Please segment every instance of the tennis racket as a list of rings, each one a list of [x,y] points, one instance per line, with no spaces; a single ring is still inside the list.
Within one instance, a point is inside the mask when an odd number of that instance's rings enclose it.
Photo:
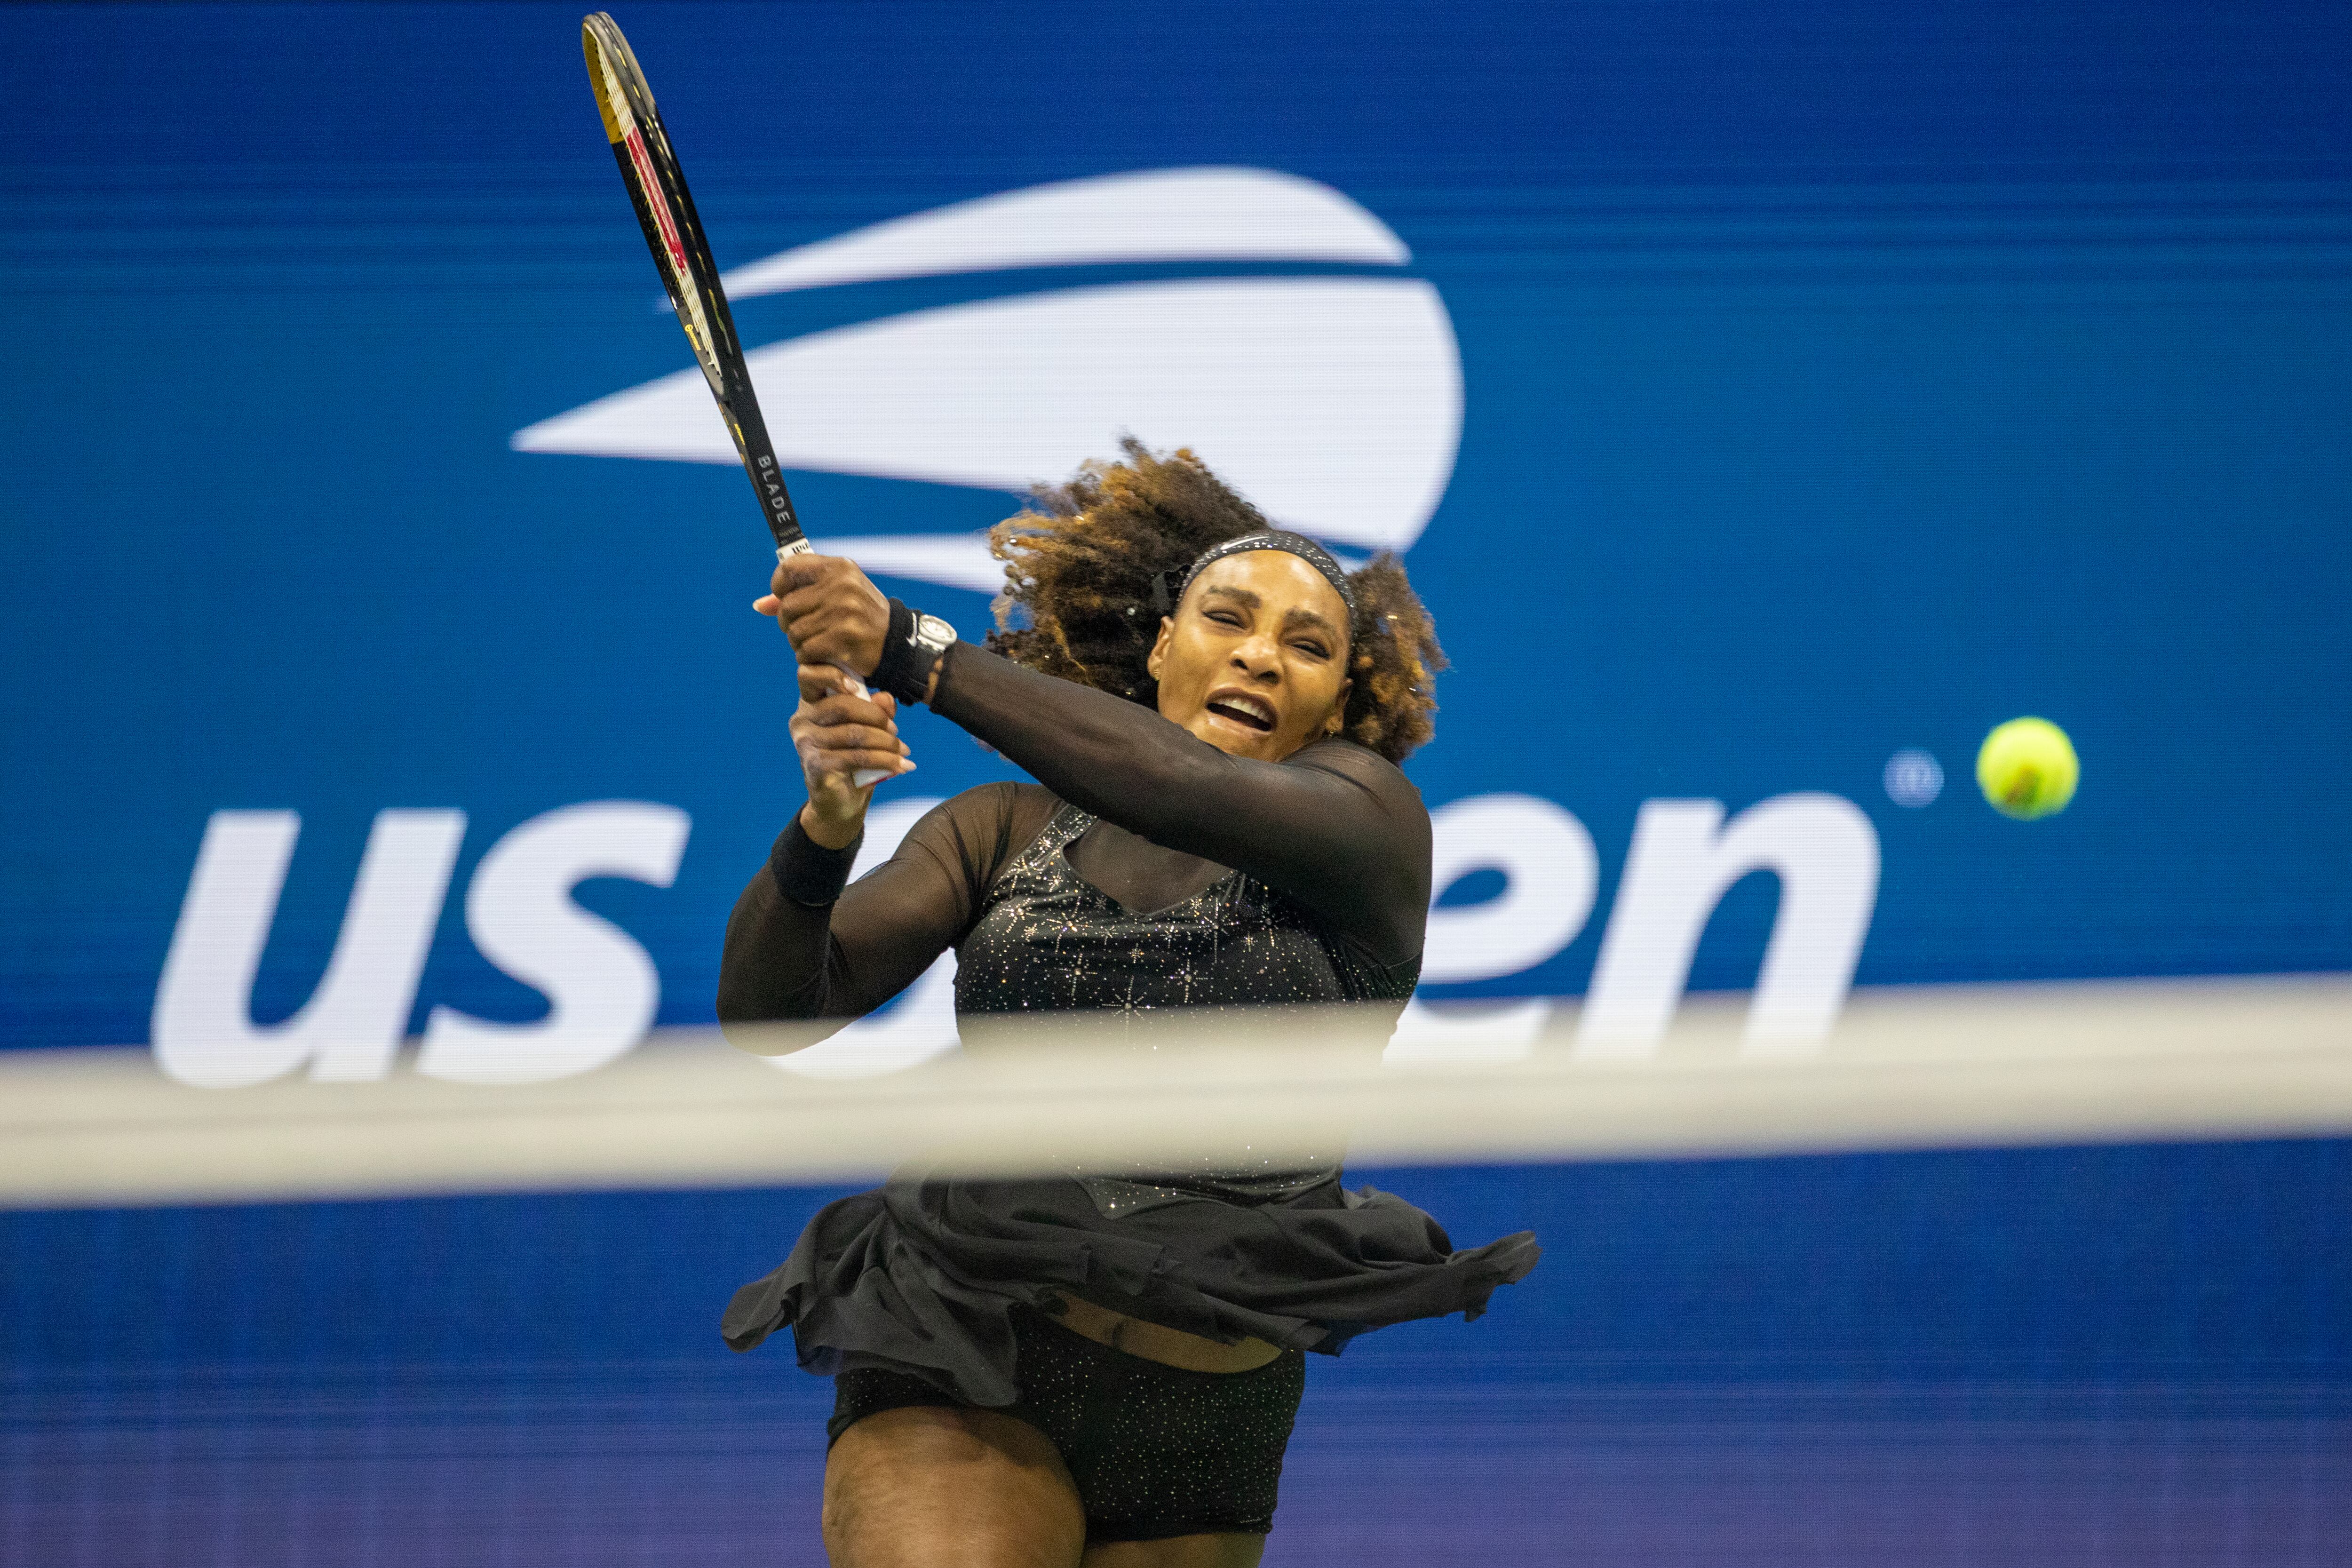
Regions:
[[[598,12],[583,18],[582,39],[587,70],[604,129],[657,269],[759,500],[780,559],[814,552],[800,523],[761,415],[725,295],[681,168],[658,115],[649,86],[622,31],[609,14]],[[891,775],[877,770],[860,770],[852,778],[860,788]],[[849,675],[860,696],[865,687]]]

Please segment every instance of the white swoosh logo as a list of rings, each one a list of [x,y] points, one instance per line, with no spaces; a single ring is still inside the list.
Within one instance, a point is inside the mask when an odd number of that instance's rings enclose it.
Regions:
[[[1247,168],[1188,168],[1102,176],[1008,192],[893,220],[778,255],[725,274],[721,280],[730,299],[851,282],[1012,268],[1147,261],[1276,260],[1403,265],[1411,254],[1401,239],[1364,208],[1328,186],[1279,172]]]
[[[1195,450],[1274,521],[1342,545],[1403,550],[1421,534],[1453,472],[1464,413],[1460,355],[1442,299],[1427,281],[1405,277],[1289,277],[1137,282],[990,300],[856,323],[759,348],[746,356],[780,458],[789,467],[1021,491],[1114,451],[1121,434]],[[1172,171],[1041,187],[877,226],[757,263],[740,273],[778,289],[876,276],[1027,265],[1037,259],[1164,259],[1180,242],[1162,230],[1152,194],[1247,187],[1257,205],[1192,238],[1197,247],[1255,243],[1257,257],[1402,260],[1403,246],[1353,204],[1312,183],[1249,171]],[[512,446],[526,450],[732,464],[737,457],[698,372],[689,369],[598,400],[516,433]],[[1003,577],[977,534],[843,538],[827,533],[821,542],[882,573],[992,592]],[[1062,232],[1011,233],[1003,212],[1056,215]],[[1279,242],[1276,195],[1295,203],[1304,237]]]

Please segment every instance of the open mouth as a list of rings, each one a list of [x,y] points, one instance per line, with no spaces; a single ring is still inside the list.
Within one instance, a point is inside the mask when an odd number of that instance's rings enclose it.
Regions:
[[[1276,717],[1272,707],[1260,699],[1235,694],[1221,693],[1206,701],[1207,710],[1217,716],[1262,732],[1271,732],[1275,726]]]

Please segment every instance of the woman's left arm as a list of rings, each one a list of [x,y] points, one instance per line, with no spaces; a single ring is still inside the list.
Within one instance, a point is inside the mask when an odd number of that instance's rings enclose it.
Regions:
[[[1418,955],[1426,921],[1431,858],[1430,820],[1417,791],[1395,765],[1351,742],[1316,742],[1280,763],[1232,757],[1139,703],[1029,669],[970,644],[955,643],[941,657],[927,700],[931,708],[1006,756],[1063,799],[1157,844],[1243,871],[1287,893],[1391,963]],[[839,558],[795,557],[777,567],[774,595],[755,606],[783,620],[802,658],[871,673],[879,660],[888,605],[851,562]]]
[[[1412,784],[1396,766],[1352,742],[1318,742],[1278,763],[1231,756],[1140,704],[1032,670],[980,648],[959,643],[948,651],[929,704],[934,710],[1001,752],[1063,799],[1157,844],[1241,870],[1297,898],[1318,914],[1365,938],[1386,957],[1402,958],[1419,952],[1428,901],[1431,841],[1428,814]]]

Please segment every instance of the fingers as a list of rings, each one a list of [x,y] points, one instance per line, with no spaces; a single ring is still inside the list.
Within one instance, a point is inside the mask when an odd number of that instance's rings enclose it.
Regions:
[[[899,738],[895,722],[896,702],[887,693],[871,694],[845,672],[828,667],[801,667],[802,702],[792,721],[791,731],[805,771],[814,775],[845,775],[870,769],[895,775],[915,770],[908,745]]]
[[[752,608],[760,615],[781,620],[789,626],[793,621],[804,619],[833,598],[839,597],[844,578],[863,579],[863,572],[846,558],[803,554],[781,558],[772,574],[770,592],[755,599]]]
[[[795,615],[789,599],[780,607],[779,620],[798,658],[804,663],[839,665],[856,669],[871,669],[878,660],[883,627],[887,626],[887,610],[879,618],[827,601],[807,614]]]
[[[812,774],[845,774],[869,769],[893,774],[915,771],[908,746],[892,731],[868,726],[805,724],[796,720],[791,732],[804,770]]]
[[[888,602],[853,561],[846,558],[808,554],[780,559],[772,574],[770,593],[754,601],[755,611],[777,619],[803,663],[835,663],[856,670],[871,670],[879,663],[889,619]]]
[[[801,755],[804,771],[820,775],[849,776],[863,772],[876,772],[890,777],[916,772],[918,765],[899,751],[802,747]]]
[[[804,726],[804,732],[795,740],[828,750],[865,749],[901,755],[910,754],[910,749],[892,729],[861,724],[816,722]]]
[[[839,590],[833,582],[821,580],[814,584],[800,585],[769,596],[777,599],[782,616],[789,622],[805,619],[824,609],[839,597]]]
[[[866,717],[862,712],[852,721],[890,723],[895,721],[898,701],[891,693],[868,689],[857,677],[832,664],[801,664],[796,674],[802,703],[815,707],[838,695],[879,710],[879,719]]]
[[[855,699],[835,696],[819,703],[803,705],[793,720],[793,731],[824,731],[827,736],[826,744],[854,745],[866,744],[905,749],[894,721],[877,704]]]
[[[798,589],[780,598],[774,592],[756,597],[751,607],[760,616],[779,620],[795,638],[811,635],[845,618],[838,597],[829,586]]]
[[[835,695],[843,695],[863,701],[877,701],[877,697],[855,676],[835,665],[803,662],[798,668],[796,673],[801,700],[805,703],[819,703]]]
[[[858,727],[795,727],[793,733],[794,745],[805,770],[813,773],[843,774],[873,768],[892,774],[913,771],[916,766],[904,742],[886,731]]]
[[[828,565],[836,563],[846,563],[845,559],[813,553],[781,556],[772,574],[771,591],[777,595],[787,595],[796,588],[817,580],[825,574]]]
[[[801,694],[801,713],[825,715],[816,721],[826,723],[850,722],[895,728],[895,705],[887,694],[871,693],[861,687],[818,687],[813,691],[805,684]]]
[[[771,591],[776,596],[788,598],[796,591],[814,588],[822,584],[840,584],[845,581],[864,582],[864,573],[850,558],[808,553],[781,557],[772,574]]]

